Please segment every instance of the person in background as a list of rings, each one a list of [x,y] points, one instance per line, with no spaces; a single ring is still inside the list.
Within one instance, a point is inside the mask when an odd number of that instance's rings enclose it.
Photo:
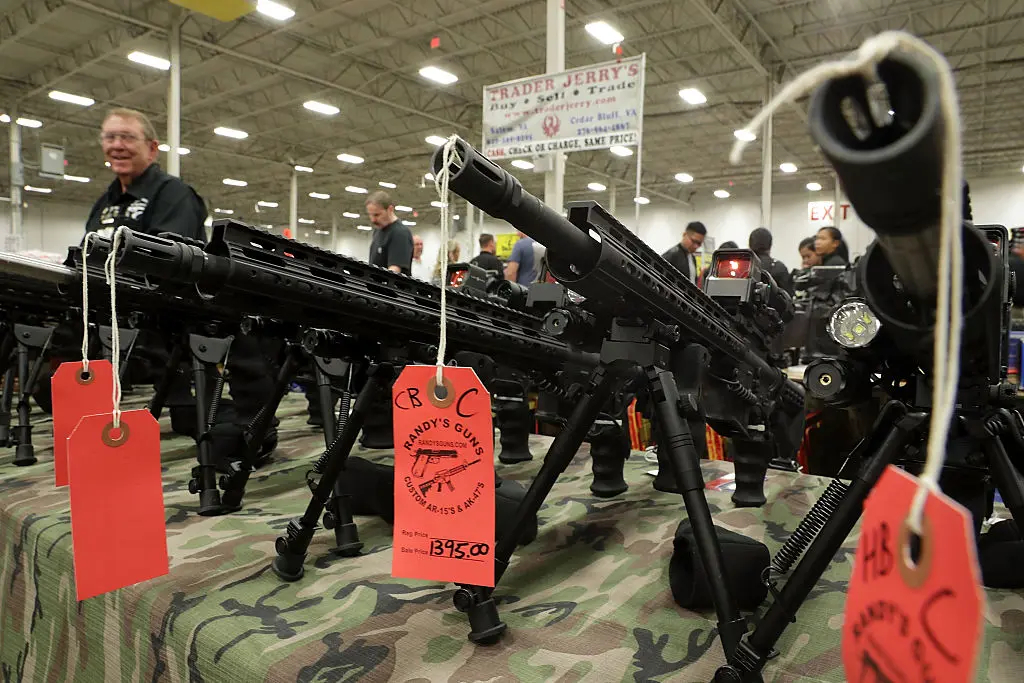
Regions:
[[[702,271],[697,284],[702,287],[708,276],[710,271],[710,262]],[[729,240],[721,244],[716,251],[724,249],[735,249],[739,246],[733,241]]]
[[[778,286],[792,296],[794,292],[793,279],[786,265],[770,256],[770,252],[772,244],[772,234],[767,228],[759,227],[752,231],[748,239],[748,246],[761,260],[762,268],[772,276]]]
[[[461,253],[461,249],[459,244],[455,239],[450,239],[447,246],[448,254],[448,264],[458,263]],[[443,246],[438,250],[438,256],[431,281],[434,284],[439,286],[442,285],[441,261]],[[447,282],[447,277],[445,277],[443,282]]]
[[[368,261],[371,264],[386,268],[396,273],[410,275],[413,256],[413,239],[409,230],[396,216],[394,206],[389,194],[383,191],[375,191],[366,198],[367,214],[374,228]]]
[[[805,270],[822,264],[821,259],[815,249],[815,237],[809,237],[801,240],[798,249],[801,258],[802,268]]]
[[[413,250],[411,266],[411,276],[425,282],[429,282],[431,274],[431,269],[422,258],[424,247],[424,243],[422,237],[417,234],[412,236],[413,242]]]
[[[494,235],[486,233],[482,233],[479,238],[480,253],[469,262],[487,271],[494,271],[498,280],[504,280],[504,270],[501,262],[496,255],[496,241]]]
[[[537,278],[537,257],[534,246],[534,240],[520,231],[516,231],[520,238],[513,247],[512,252],[505,266],[504,274],[506,279],[521,285],[530,286]]]
[[[698,274],[694,253],[700,249],[707,234],[707,230],[704,224],[698,221],[694,221],[687,224],[682,236],[681,242],[661,255],[687,278],[696,283]]]
[[[843,239],[842,233],[836,227],[828,226],[820,229],[815,238],[815,249],[821,260],[821,265],[828,266],[843,266],[849,264],[849,250]]]

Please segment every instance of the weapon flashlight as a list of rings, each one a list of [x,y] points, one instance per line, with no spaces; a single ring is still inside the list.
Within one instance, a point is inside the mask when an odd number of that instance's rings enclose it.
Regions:
[[[833,341],[845,348],[862,348],[870,344],[877,336],[881,327],[881,322],[864,300],[851,300],[838,307],[831,315],[827,325],[827,331]]]

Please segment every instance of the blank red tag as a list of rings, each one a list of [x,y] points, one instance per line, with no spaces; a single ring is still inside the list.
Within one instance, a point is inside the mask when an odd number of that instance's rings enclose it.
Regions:
[[[408,365],[393,386],[395,463],[395,506],[393,576],[494,587],[495,490],[493,430],[490,397],[471,368],[444,368],[444,398],[435,398],[436,367]]]
[[[68,440],[68,448],[72,533],[77,600],[81,600],[167,574],[169,569],[160,457],[160,435],[158,423],[146,409],[121,413],[121,430],[114,430],[110,413],[84,417]]]
[[[83,416],[112,411],[112,398],[113,380],[111,363],[105,360],[89,361],[88,374],[83,373],[81,361],[61,363],[51,379],[55,486],[60,487],[68,485],[67,440]]]
[[[846,679],[852,683],[897,683],[914,681],[938,683],[973,682],[982,622],[983,598],[970,513],[945,495],[929,495],[925,506],[920,553],[916,566],[909,558],[909,544],[913,534],[904,526],[919,482],[901,470],[890,465],[866,501],[861,532],[845,608],[842,647]]]

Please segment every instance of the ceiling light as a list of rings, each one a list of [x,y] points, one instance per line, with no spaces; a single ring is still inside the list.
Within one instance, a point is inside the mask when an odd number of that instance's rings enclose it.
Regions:
[[[535,166],[535,164],[529,161],[520,159],[516,159],[511,162],[511,166],[525,170],[533,169]]]
[[[432,207],[437,208],[442,208],[447,205],[437,200],[435,200],[430,203]]]
[[[34,119],[22,118],[18,118],[16,121],[17,125],[30,128],[39,128],[43,125],[42,122]]]
[[[796,165],[790,162],[783,162],[779,167],[782,172],[787,173],[795,173],[798,169]]]
[[[650,198],[639,196],[634,198],[634,203],[642,205],[646,205],[650,203]]]
[[[322,230],[314,230],[315,234],[322,235],[330,235],[330,231]],[[310,221],[311,224],[314,221]]]
[[[428,143],[437,146],[443,145],[447,142],[447,138],[441,136],[435,135],[431,135],[425,138],[425,140]]]
[[[607,189],[605,185],[597,182],[590,182],[587,186],[590,190],[599,192],[604,191]]]
[[[256,11],[272,19],[283,21],[292,18],[295,14],[294,10],[271,0],[258,0]]]
[[[744,129],[738,129],[734,131],[734,136],[738,139],[742,141],[753,141],[757,138],[755,134]]]
[[[105,162],[104,166],[105,165],[108,168],[112,167],[111,166],[110,162]]]
[[[714,196],[721,199],[728,198],[731,194],[727,191],[722,189],[718,189],[714,191]]]
[[[313,173],[314,169],[306,166],[296,165],[293,169],[298,172]]]
[[[359,230],[368,231],[372,230],[372,227],[363,225],[357,226],[358,231]]]
[[[323,103],[315,101],[305,101],[302,107],[314,112],[330,116],[337,115],[341,109],[333,105]]]
[[[315,220],[311,219],[299,218],[298,221],[299,223],[308,224],[314,224]]]
[[[402,224],[406,226],[414,226],[418,224],[414,221],[402,220]]]
[[[315,199],[321,199],[326,200],[331,198],[330,194],[315,192],[310,192],[308,196]]]
[[[215,213],[224,214],[230,215],[234,213],[234,211],[229,209],[226,209],[216,208],[214,209]]]
[[[86,107],[91,106],[96,103],[94,99],[82,96],[70,94],[55,90],[50,92],[49,95],[50,99],[61,101]]]
[[[218,127],[213,130],[215,134],[236,139],[244,139],[248,137],[248,133],[243,131],[226,127]]]
[[[189,154],[190,150],[188,148],[178,147],[178,154],[182,156]],[[170,146],[166,144],[160,144],[158,147],[159,150],[163,152],[170,152]]]
[[[820,191],[822,188],[821,184],[815,182],[811,182],[806,184],[806,189],[813,192]]]
[[[245,187],[249,184],[245,181],[228,178],[224,178],[222,182],[226,185],[234,186],[239,187]]]
[[[91,179],[87,177],[77,176],[65,174],[62,178],[67,181],[82,183],[87,183],[91,182]]]
[[[257,206],[265,208],[278,208],[279,204],[276,202],[270,202],[261,200],[257,202]]]
[[[412,207],[407,206],[403,205],[397,205],[396,207],[395,205],[395,210],[399,212],[411,212],[413,211]]]
[[[346,186],[345,189],[346,191],[352,193],[365,194],[369,191],[365,188],[354,186]]]
[[[588,33],[606,45],[612,45],[624,41],[624,36],[606,22],[602,21],[598,21],[587,24],[585,28]]]
[[[427,173],[424,175],[424,179],[429,182],[434,182],[435,178],[432,173]]]
[[[617,156],[624,157],[633,156],[633,150],[628,147],[620,146],[613,146],[608,149],[611,153]]]
[[[456,221],[460,220],[460,216],[461,215],[457,214],[453,216],[453,220],[457,220]]]
[[[693,176],[687,173],[677,173],[674,177],[678,182],[683,183],[689,183],[693,182]]]
[[[166,59],[147,54],[139,51],[134,51],[127,56],[129,60],[139,64],[166,71],[170,69],[170,62]]]
[[[687,88],[679,91],[679,95],[687,104],[696,105],[707,103],[707,97],[699,90],[695,88]]]
[[[3,114],[1,115],[0,116],[0,123],[9,124],[11,120],[10,116],[7,114]]]
[[[457,76],[445,70],[433,66],[429,66],[420,69],[419,73],[423,77],[441,84],[446,85],[454,83],[459,80]]]
[[[358,156],[346,153],[342,153],[337,156],[337,159],[340,161],[352,164],[360,164],[364,162],[363,158]]]
[[[342,214],[344,217],[351,218],[359,218],[361,214],[350,212],[345,212]]]
[[[378,184],[381,188],[382,187],[389,189],[394,189],[398,186],[394,183],[382,181],[379,181]]]
[[[25,185],[24,188],[27,191],[35,192],[44,194],[48,194],[52,193],[52,189],[48,188],[36,187],[28,185]]]

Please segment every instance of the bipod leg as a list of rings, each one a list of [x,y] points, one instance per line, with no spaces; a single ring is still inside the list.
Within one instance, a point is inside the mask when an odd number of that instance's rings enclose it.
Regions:
[[[124,385],[124,378],[132,352],[138,337],[138,329],[118,327],[119,342],[122,349],[119,368],[119,379]],[[98,334],[103,350],[103,355],[105,359],[112,361],[112,349],[113,345],[112,334],[112,326],[100,325],[98,329]]]
[[[15,381],[16,373],[16,369],[13,365],[8,367],[4,373],[2,392],[0,392],[0,446],[5,447],[13,445],[11,429],[11,412],[13,400],[13,388]]]
[[[302,358],[300,346],[290,345],[286,352],[284,360],[278,372],[273,392],[270,401],[263,405],[244,430],[243,436],[246,446],[243,460],[231,463],[232,473],[221,477],[220,485],[223,492],[222,503],[227,512],[232,512],[241,508],[241,502],[248,481],[262,450],[264,442],[280,403],[288,391]]]
[[[200,498],[199,515],[212,516],[223,514],[228,510],[223,506],[217,484],[216,461],[212,446],[212,429],[215,424],[224,386],[224,376],[217,368],[217,364],[224,364],[226,372],[227,358],[233,337],[212,338],[191,334],[187,337],[192,358],[192,370],[196,405],[198,466],[192,469],[192,478],[189,483],[189,491],[194,494],[198,493]],[[208,392],[207,382],[210,371],[217,374],[212,392]],[[212,393],[208,412],[206,398]]]
[[[505,464],[512,464],[532,460],[533,456],[529,448],[529,439],[531,423],[531,413],[523,385],[518,381],[497,379],[492,382],[492,402],[498,427],[500,431],[500,446],[499,461]]]
[[[509,565],[509,561],[528,525],[535,516],[558,478],[569,465],[583,443],[591,426],[610,396],[616,377],[606,369],[600,366],[591,376],[586,390],[574,409],[565,427],[555,438],[545,456],[543,464],[519,506],[505,534],[497,541],[494,553],[495,573],[495,585],[499,582]],[[494,588],[461,584],[453,596],[455,608],[467,614],[471,625],[470,641],[480,644],[494,644],[508,627],[500,619],[492,596]]]
[[[23,325],[15,325],[14,330],[17,346],[17,363],[19,390],[18,413],[18,423],[14,429],[14,440],[17,444],[14,462],[16,466],[27,466],[36,463],[32,441],[32,427],[30,421],[30,399],[46,358],[46,352],[51,341],[54,328]],[[29,362],[32,349],[39,349],[32,363]]]
[[[631,448],[630,438],[622,423],[609,415],[602,414],[595,421],[589,435],[593,478],[590,490],[595,496],[603,498],[615,497],[629,489],[624,479],[624,465],[629,456]]]
[[[273,571],[281,578],[288,581],[300,580],[304,573],[303,563],[311,540],[337,480],[342,474],[347,458],[366,417],[381,394],[388,394],[395,375],[395,368],[386,362],[369,367],[368,379],[356,399],[353,409],[342,430],[322,459],[324,463],[320,479],[312,487],[312,498],[304,514],[300,517],[289,522],[285,536],[278,537],[275,546],[278,555],[272,563]]]
[[[898,402],[889,402],[882,411],[870,435],[860,443],[850,457],[850,461],[862,463],[846,492],[804,554],[781,591],[775,593],[775,599],[751,634],[743,639],[728,660],[729,664],[717,670],[714,681],[718,683],[741,681],[761,681],[760,673],[787,625],[795,620],[795,615],[858,521],[866,498],[889,464],[896,460],[918,430],[927,424],[924,414],[907,415],[905,407]]]
[[[154,419],[159,420],[165,403],[176,380],[179,367],[184,358],[185,348],[184,343],[176,342],[173,346],[164,374],[156,388],[148,408]]]
[[[1020,531],[1024,535],[1024,476],[1014,465],[1009,456],[1002,438],[997,437],[986,440],[984,446],[995,485],[1001,496],[1004,504],[1010,512]]]

